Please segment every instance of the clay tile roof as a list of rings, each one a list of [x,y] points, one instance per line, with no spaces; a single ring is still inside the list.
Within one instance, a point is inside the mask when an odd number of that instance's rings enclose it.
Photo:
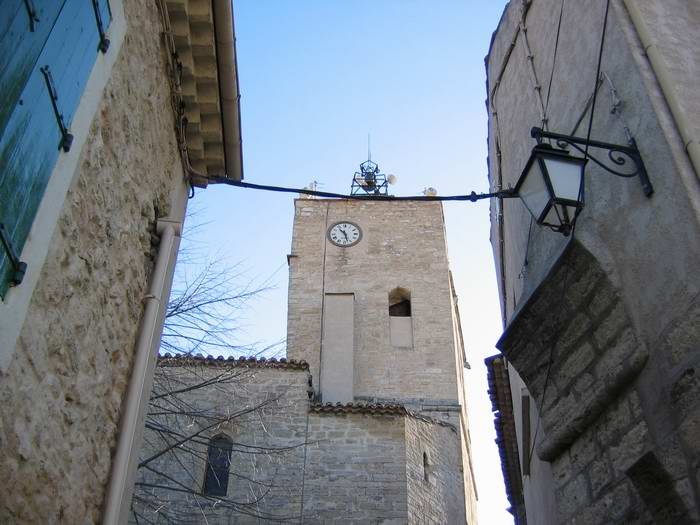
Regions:
[[[410,410],[401,404],[379,403],[372,404],[356,403],[345,403],[347,404],[337,403],[317,403],[311,404],[309,408],[310,412],[316,413],[333,415],[350,414],[385,415],[391,415],[408,416],[429,423],[447,427],[456,432],[455,426],[450,423],[433,418]]]
[[[158,356],[158,366],[190,366],[199,365],[214,366],[270,368],[285,369],[308,370],[309,366],[306,361],[289,360],[285,358],[278,359],[274,358],[266,358],[246,357],[242,356],[237,358],[231,356],[227,357],[221,356],[185,355],[174,355],[166,353]]]
[[[498,447],[506,490],[506,494],[511,506],[509,510],[514,516],[516,525],[525,524],[524,500],[516,431],[512,403],[512,398],[507,368],[502,355],[498,354],[485,359],[487,370],[488,392],[494,415],[494,425],[497,437],[496,442]]]
[[[343,403],[327,403],[323,404],[319,403],[315,403],[310,406],[310,411],[316,413],[341,414],[355,413],[377,415],[407,415],[408,412],[404,406],[399,404],[373,404],[351,403],[341,404]]]

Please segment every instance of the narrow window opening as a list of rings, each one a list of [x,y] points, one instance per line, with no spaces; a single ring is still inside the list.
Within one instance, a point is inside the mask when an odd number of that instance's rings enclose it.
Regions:
[[[411,308],[410,293],[408,290],[399,287],[391,291],[389,295],[389,315],[393,317],[411,317]]]
[[[525,477],[530,475],[530,449],[531,445],[530,416],[530,398],[528,394],[522,393],[521,401],[522,421],[522,473]]]
[[[429,463],[428,456],[426,452],[424,452],[423,455],[423,474],[424,482],[428,482],[429,480]]]
[[[389,307],[389,312],[390,316],[399,317],[411,317],[411,305],[409,300],[404,300]]]
[[[388,299],[389,309],[389,313],[390,337],[392,346],[399,348],[413,348],[413,343],[412,312],[410,291],[404,288],[398,287],[389,293]]]
[[[208,496],[226,496],[227,492],[231,459],[232,447],[232,443],[231,439],[224,435],[218,435],[211,439],[208,447],[207,460],[203,493]]]

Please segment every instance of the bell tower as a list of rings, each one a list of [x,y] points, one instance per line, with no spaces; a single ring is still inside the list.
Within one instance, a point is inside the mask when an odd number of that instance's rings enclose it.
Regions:
[[[434,201],[401,201],[384,198],[391,176],[383,176],[376,165],[364,163],[353,179],[352,195],[367,195],[360,199],[296,199],[289,270],[287,357],[308,362],[313,387],[311,410],[342,414],[365,410],[379,415],[397,410],[406,415],[396,450],[389,455],[405,459],[405,479],[412,493],[410,506],[436,489],[434,503],[425,500],[416,515],[424,516],[434,508],[452,509],[437,520],[462,520],[466,511],[467,523],[476,523],[476,491],[473,477],[464,384],[465,357],[456,298],[448,263],[442,203]],[[390,432],[391,419],[357,416],[339,430],[352,444],[365,432]],[[353,445],[352,458],[362,457],[363,451],[376,458],[375,437],[361,445]],[[335,458],[342,463],[355,460]],[[447,451],[455,452],[448,461]]]
[[[448,265],[442,206],[440,202],[379,200],[299,199],[295,201],[295,214],[290,267],[288,318],[288,358],[308,361],[310,365],[316,399],[324,403],[399,403],[422,412],[439,412],[455,421],[464,408],[463,368],[465,362],[455,297]]]

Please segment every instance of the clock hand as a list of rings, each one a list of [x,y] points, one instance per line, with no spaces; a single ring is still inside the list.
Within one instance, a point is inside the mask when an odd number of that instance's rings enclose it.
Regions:
[[[342,232],[347,242],[348,239],[349,241],[348,236],[345,230],[343,229],[339,230]]]

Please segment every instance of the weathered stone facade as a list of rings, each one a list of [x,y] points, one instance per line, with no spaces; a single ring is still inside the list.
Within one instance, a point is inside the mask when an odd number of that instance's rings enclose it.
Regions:
[[[309,397],[310,374],[307,365],[294,362],[176,358],[161,358],[157,373],[168,380],[157,383],[187,388],[205,382],[211,383],[180,395],[202,418],[209,414],[234,412],[240,415],[179,447],[162,455],[149,464],[151,470],[141,469],[138,481],[144,487],[137,491],[132,518],[160,513],[169,518],[195,523],[255,523],[283,520],[307,523],[463,523],[464,505],[460,470],[454,467],[461,461],[457,431],[451,425],[415,414],[398,405],[369,405],[335,406],[314,404]],[[201,496],[206,464],[207,438],[222,434],[230,436],[236,445],[232,454],[226,504]],[[152,427],[146,433],[142,461],[164,450],[164,441]],[[150,487],[177,481],[175,489],[188,488],[192,494]],[[153,416],[148,423],[160,422],[163,428],[173,428],[165,416]],[[189,430],[183,425],[175,428],[185,436]],[[427,471],[422,455],[427,454]]]
[[[476,495],[469,457],[470,449],[463,379],[464,354],[453,287],[449,271],[442,205],[438,202],[331,200],[300,199],[295,202],[295,218],[290,261],[288,324],[288,357],[308,361],[314,380],[315,394],[320,401],[333,390],[334,384],[323,383],[327,373],[334,383],[345,380],[349,381],[350,402],[398,403],[429,416],[448,421],[459,430],[460,454],[467,522],[472,523],[476,520],[475,503]],[[338,321],[347,322],[353,335],[353,345],[342,354],[352,354],[352,370],[347,370],[348,364],[336,361],[324,369],[323,362],[326,340],[335,337],[327,326]],[[410,297],[410,317],[406,317],[411,345],[396,346],[392,341],[392,324],[397,318],[389,314],[391,296],[398,290]],[[348,248],[334,245],[328,238],[329,228],[342,221],[350,221],[362,231],[361,241]],[[329,299],[341,294],[352,294],[352,311],[345,312],[345,321],[326,312]]]
[[[627,132],[636,139],[655,191],[650,198],[645,197],[637,179],[617,178],[590,162],[586,170],[585,209],[578,219],[573,238],[568,239],[532,224],[523,205],[513,198],[492,206],[492,233],[506,330],[498,345],[510,365],[513,406],[521,458],[524,443],[536,438],[536,454],[523,481],[528,521],[538,523],[698,523],[700,389],[696,377],[700,287],[693,277],[700,258],[700,188],[692,144],[681,138],[700,123],[692,109],[700,100],[690,78],[698,63],[698,48],[681,44],[696,39],[700,12],[688,2],[611,0],[591,138],[625,145]],[[533,146],[528,129],[542,125],[555,132],[585,136],[606,2],[564,2],[536,0],[509,4],[493,38],[488,63],[490,181],[495,189],[513,186]],[[524,436],[520,389],[532,398],[532,435]],[[649,62],[654,51],[668,64],[662,75],[658,62]],[[683,100],[677,105],[668,91],[673,88]],[[602,160],[607,153],[592,148],[590,154]],[[561,35],[555,41],[561,11]],[[678,111],[685,114],[687,122],[677,120]]]
[[[476,490],[471,469],[469,436],[464,399],[463,372],[464,356],[455,298],[448,267],[441,204],[432,203],[298,199],[295,204],[296,215],[290,260],[288,362],[200,358],[161,358],[159,372],[184,391],[179,396],[192,420],[175,419],[168,423],[176,432],[162,432],[168,419],[152,410],[141,463],[153,457],[152,470],[141,469],[132,519],[157,512],[194,522],[223,523],[255,523],[287,519],[301,523],[476,524]],[[219,496],[208,493],[205,479],[207,447],[217,439],[232,440],[233,447],[226,477],[230,484]],[[346,248],[333,244],[329,232],[337,224],[351,224],[361,232],[358,242]],[[156,457],[167,435],[177,435],[185,444]],[[207,416],[241,413],[246,413],[202,428]],[[205,388],[188,388],[188,384],[205,381]],[[180,485],[166,489],[157,486],[175,481]],[[390,306],[403,302],[399,312]]]
[[[442,213],[440,203],[346,201],[299,199],[295,205],[296,214],[290,262],[288,333],[288,354],[291,358],[307,360],[316,378],[319,368],[324,294],[353,292],[355,299],[355,366],[354,397],[359,400],[400,400],[420,404],[422,400],[459,404],[461,367],[456,367],[455,354],[463,354],[463,350],[456,347],[453,323],[453,306]],[[390,339],[389,293],[397,287],[409,288],[411,297],[413,347],[409,348],[392,346]],[[342,220],[355,221],[363,230],[363,240],[351,248],[336,247],[326,240],[326,232],[332,224]],[[314,383],[317,392],[323,382],[322,378]]]
[[[0,463],[0,485],[4,486],[0,515],[2,523],[98,523],[110,469],[111,451],[115,443],[123,394],[128,382],[143,299],[151,271],[156,218],[169,214],[173,190],[184,178],[173,128],[174,122],[160,31],[160,16],[155,3],[124,2],[123,8],[127,30],[120,50],[115,40],[112,53],[119,53],[80,154],[77,173],[63,205],[15,349],[2,349],[12,355],[0,378],[1,421],[0,438],[3,454]],[[113,4],[117,17],[121,16],[121,1]]]

